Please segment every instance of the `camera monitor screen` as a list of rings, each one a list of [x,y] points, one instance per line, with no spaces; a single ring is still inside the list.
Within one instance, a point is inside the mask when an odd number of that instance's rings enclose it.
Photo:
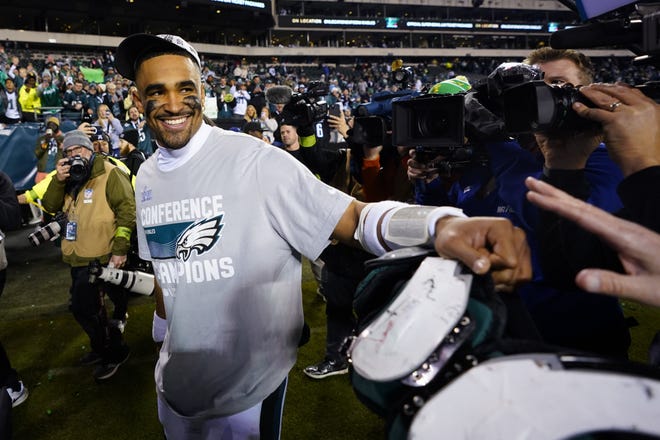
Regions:
[[[582,20],[588,20],[599,16],[619,8],[636,2],[638,0],[576,0],[576,4],[579,13]]]

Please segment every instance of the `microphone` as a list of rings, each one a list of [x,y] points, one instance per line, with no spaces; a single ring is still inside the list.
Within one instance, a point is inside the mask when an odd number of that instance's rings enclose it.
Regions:
[[[591,48],[605,46],[612,46],[636,44],[641,43],[641,35],[642,27],[641,23],[631,22],[629,26],[624,26],[621,21],[617,20],[609,20],[557,31],[550,36],[550,44],[552,48],[557,49]]]
[[[267,89],[265,95],[268,102],[272,104],[288,104],[291,100],[293,92],[291,88],[287,86],[274,86]]]

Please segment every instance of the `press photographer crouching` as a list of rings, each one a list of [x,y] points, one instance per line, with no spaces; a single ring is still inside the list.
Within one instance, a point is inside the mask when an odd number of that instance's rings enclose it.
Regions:
[[[51,181],[43,197],[44,208],[50,212],[63,212],[67,219],[62,235],[61,248],[64,262],[71,266],[70,311],[90,339],[91,351],[79,361],[85,365],[98,365],[94,371],[94,379],[101,380],[111,377],[129,356],[129,349],[123,340],[122,331],[126,316],[126,309],[118,310],[117,304],[126,304],[126,301],[115,301],[114,297],[127,294],[121,287],[105,283],[90,283],[88,269],[89,263],[98,259],[101,264],[117,268],[124,266],[130,245],[130,238],[135,225],[135,208],[134,193],[127,174],[94,152],[94,148],[88,136],[80,130],[73,130],[65,135],[63,142],[63,158],[57,162],[55,178]],[[106,292],[115,302],[114,320],[108,319],[103,298]]]

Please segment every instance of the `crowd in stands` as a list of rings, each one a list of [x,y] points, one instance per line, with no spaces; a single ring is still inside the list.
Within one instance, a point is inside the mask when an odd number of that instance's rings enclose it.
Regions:
[[[39,119],[41,113],[49,114],[56,110],[65,119],[91,122],[96,119],[99,105],[106,104],[115,118],[122,122],[128,119],[127,112],[131,105],[129,89],[132,83],[114,71],[114,59],[111,51],[75,57],[64,54],[59,56],[26,50],[1,48],[0,53],[0,84],[3,90],[6,79],[11,78],[18,92],[31,81],[35,82],[29,101],[22,109],[24,121]],[[305,63],[286,63],[275,58],[271,61],[253,60],[218,59],[207,57],[204,61],[203,77],[208,97],[224,98],[229,92],[239,105],[217,115],[221,119],[243,119],[247,105],[253,105],[259,114],[265,105],[264,90],[272,85],[287,85],[297,91],[304,91],[308,81],[324,81],[330,87],[326,100],[330,106],[339,100],[344,107],[353,109],[358,105],[369,101],[374,93],[396,89],[390,78],[390,62],[356,62],[352,64],[328,64],[315,60]],[[503,61],[516,61],[497,58],[464,57],[453,59],[437,59],[424,61],[412,66],[415,76],[409,86],[420,89],[456,75],[465,75],[473,81],[483,78]],[[596,81],[609,82],[622,81],[631,84],[638,84],[659,79],[658,70],[651,66],[633,66],[629,59],[610,57],[595,60]],[[1,108],[3,116],[7,108]]]

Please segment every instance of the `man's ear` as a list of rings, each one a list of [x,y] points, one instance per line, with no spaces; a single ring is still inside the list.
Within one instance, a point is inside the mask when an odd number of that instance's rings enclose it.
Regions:
[[[141,99],[137,90],[133,90],[135,91],[131,91],[132,99],[138,110],[141,114],[144,114],[144,110],[143,105]]]

